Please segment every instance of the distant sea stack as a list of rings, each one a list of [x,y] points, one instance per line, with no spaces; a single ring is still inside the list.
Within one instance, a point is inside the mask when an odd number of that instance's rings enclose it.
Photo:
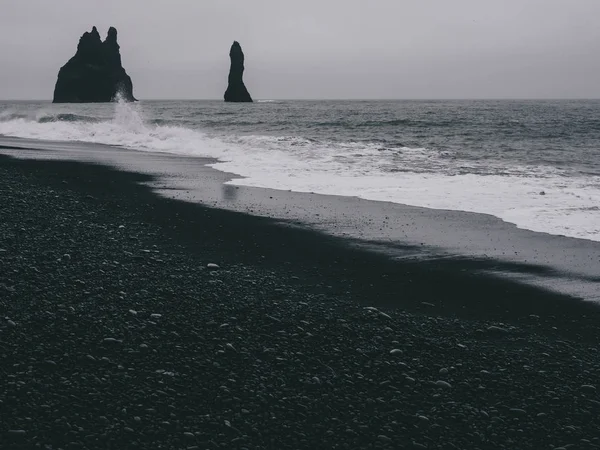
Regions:
[[[234,41],[229,54],[231,61],[231,65],[228,80],[228,87],[224,95],[224,100],[227,102],[251,102],[253,101],[243,82],[244,62],[244,56],[240,44],[236,41]]]
[[[118,93],[127,101],[134,101],[132,81],[121,64],[120,47],[117,41],[117,30],[111,26],[103,43],[95,25],[90,32],[85,32],[80,38],[76,54],[60,69],[55,87],[53,101],[55,103],[87,103],[115,101]]]

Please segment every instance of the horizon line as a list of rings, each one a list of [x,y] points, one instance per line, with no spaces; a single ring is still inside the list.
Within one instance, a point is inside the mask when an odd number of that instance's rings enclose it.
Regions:
[[[280,101],[559,101],[571,101],[600,100],[600,97],[444,97],[400,98],[384,98],[378,97],[370,98],[366,97],[330,98],[286,98],[266,97],[264,98],[254,98],[254,103],[267,100]],[[219,101],[226,103],[222,98],[166,98],[138,98],[137,101]],[[52,99],[48,98],[44,99],[34,98],[29,99],[25,98],[6,98],[0,100],[0,102],[48,102],[52,103]],[[100,103],[112,103],[110,102],[97,102]],[[79,104],[77,103],[67,103],[70,104]]]

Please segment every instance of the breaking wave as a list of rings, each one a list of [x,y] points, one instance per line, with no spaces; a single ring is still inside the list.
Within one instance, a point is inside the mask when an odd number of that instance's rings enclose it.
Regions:
[[[537,165],[523,165],[458,158],[452,151],[403,146],[399,141],[337,141],[304,137],[300,135],[241,134],[233,132],[216,134],[202,129],[202,118],[198,118],[197,125],[180,126],[172,113],[144,120],[143,105],[121,102],[108,106],[98,114],[38,111],[22,112],[12,110],[0,112],[0,134],[25,138],[61,141],[79,141],[119,146],[136,150],[215,158],[219,161],[211,165],[217,169],[240,175],[230,184],[346,196],[441,209],[458,210],[491,214],[526,229],[600,241],[600,181],[597,176],[574,176],[556,167]],[[400,122],[389,121],[386,126],[395,126]]]

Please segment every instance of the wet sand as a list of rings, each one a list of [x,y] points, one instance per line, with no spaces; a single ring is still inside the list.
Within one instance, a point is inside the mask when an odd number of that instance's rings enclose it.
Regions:
[[[443,211],[384,202],[375,202],[349,197],[329,196],[245,187],[226,183],[240,181],[235,175],[215,170],[208,166],[216,162],[210,159],[157,153],[140,152],[98,145],[36,141],[1,137],[0,146],[15,147],[0,152],[23,158],[81,161],[99,163],[152,176],[152,181],[146,182],[158,194],[207,206],[272,218],[321,231],[334,236],[348,238],[348,242],[385,253],[395,259],[422,261],[448,268],[458,260],[471,260],[468,270],[473,273],[490,274],[550,290],[588,301],[600,302],[600,242],[572,238],[522,230],[493,216],[457,211]]]

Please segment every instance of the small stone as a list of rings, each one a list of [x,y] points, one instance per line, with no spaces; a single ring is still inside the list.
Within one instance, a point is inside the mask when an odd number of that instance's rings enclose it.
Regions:
[[[123,341],[114,338],[110,338],[104,338],[103,341],[104,343],[111,344],[118,344],[122,342]]]
[[[390,352],[391,355],[398,355],[403,354],[403,351],[399,349],[395,348],[396,349],[392,349]]]
[[[383,435],[378,435],[377,439],[382,442],[388,443],[392,442],[392,440],[391,438],[387,436],[382,434]]]
[[[582,385],[581,388],[582,390],[591,392],[596,391],[596,387],[592,385]]]
[[[512,409],[508,410],[514,414],[521,415],[525,415],[528,413],[525,410],[517,408],[510,408]]]
[[[489,332],[499,334],[505,334],[509,333],[509,330],[506,330],[508,329],[497,326],[491,326],[487,328],[488,333]]]
[[[442,380],[439,380],[435,382],[435,385],[438,387],[447,388],[451,388],[451,386],[449,383]]]
[[[10,327],[15,327],[16,325],[16,323],[14,321],[10,320],[8,320],[7,323]]]
[[[189,432],[184,432],[183,434],[186,438],[191,439],[195,439],[195,435],[193,433]]]
[[[157,319],[161,318],[162,316],[162,314],[159,314],[155,313],[150,315],[150,318]]]
[[[139,313],[138,312],[132,309],[131,310],[130,308],[129,313],[135,316]]]
[[[447,375],[449,372],[447,368],[441,368],[439,371],[440,374],[443,375]]]
[[[8,433],[11,437],[22,437],[26,435],[26,431],[24,430],[18,429],[20,430],[9,430]]]
[[[208,263],[206,267],[210,270],[216,270],[220,269],[220,266],[214,263]]]

